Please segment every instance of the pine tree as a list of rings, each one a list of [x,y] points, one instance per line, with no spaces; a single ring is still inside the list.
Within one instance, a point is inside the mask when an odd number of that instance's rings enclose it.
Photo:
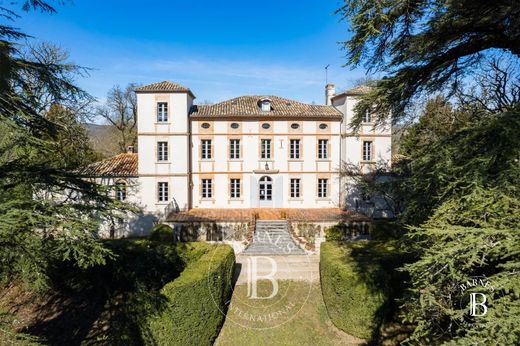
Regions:
[[[28,36],[10,25],[0,24],[0,280],[5,281],[19,276],[35,288],[48,288],[48,278],[53,266],[60,261],[70,261],[81,268],[104,262],[111,253],[96,238],[101,221],[116,211],[125,207],[112,199],[105,189],[92,182],[82,179],[78,172],[90,161],[88,147],[73,106],[87,102],[90,96],[74,84],[74,77],[82,69],[72,64],[43,60],[33,55],[27,55],[24,39]],[[22,2],[22,10],[37,10],[55,12],[44,0]],[[18,16],[12,8],[0,5],[0,17],[9,22],[15,20]],[[12,2],[11,7],[18,5]]]

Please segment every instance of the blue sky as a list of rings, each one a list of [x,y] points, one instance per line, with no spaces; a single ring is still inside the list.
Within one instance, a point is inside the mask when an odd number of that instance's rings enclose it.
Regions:
[[[333,13],[340,4],[337,0],[324,0],[204,1],[168,1],[78,0],[57,7],[58,14],[27,13],[15,24],[38,39],[54,43],[69,51],[73,62],[93,69],[89,77],[78,81],[79,85],[102,101],[109,88],[116,84],[125,85],[130,82],[145,84],[163,80],[172,80],[191,88],[199,102],[208,101],[217,102],[241,95],[252,94],[278,95],[306,102],[324,103],[325,65],[330,64],[329,81],[335,83],[340,90],[348,87],[365,74],[362,69],[351,70],[342,66],[346,60],[338,42],[348,39],[347,24]]]

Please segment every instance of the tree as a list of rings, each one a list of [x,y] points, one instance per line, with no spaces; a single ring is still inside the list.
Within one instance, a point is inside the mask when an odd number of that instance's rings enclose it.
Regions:
[[[111,198],[101,186],[82,178],[78,172],[86,162],[77,155],[69,157],[76,145],[83,142],[72,134],[78,124],[73,108],[67,106],[84,102],[91,97],[73,83],[79,69],[72,64],[40,60],[26,53],[24,40],[28,36],[8,24],[0,24],[0,134],[0,261],[0,280],[11,280],[16,277],[20,277],[33,287],[44,288],[49,285],[49,273],[59,261],[69,261],[80,268],[102,263],[112,254],[96,238],[100,223],[104,218],[126,207]],[[22,1],[22,10],[40,10],[46,12],[54,12],[54,8],[40,0]],[[0,6],[0,17],[11,22],[18,17],[15,7],[17,3]]]
[[[345,0],[343,5],[337,12],[350,23],[353,36],[343,45],[347,52],[347,64],[354,67],[363,64],[372,72],[386,73],[386,77],[373,83],[374,88],[365,96],[356,109],[357,116],[352,125],[359,125],[362,116],[369,107],[375,107],[377,112],[383,117],[391,114],[394,121],[403,118],[408,107],[422,94],[441,91],[447,94],[453,93],[466,76],[470,75],[485,56],[493,55],[498,51],[506,51],[516,59],[520,56],[520,7],[515,0],[500,0],[491,2],[486,0],[461,0],[457,1],[445,0],[421,0],[417,1],[395,0],[382,1],[376,0]]]
[[[410,228],[404,242],[409,252],[415,257],[415,261],[404,266],[410,277],[410,284],[402,302],[401,314],[406,322],[412,322],[417,326],[410,339],[411,343],[464,345],[487,344],[513,345],[520,342],[520,322],[516,317],[520,312],[520,256],[517,248],[520,243],[520,167],[518,162],[520,155],[520,120],[517,110],[485,117],[447,135],[429,146],[429,150],[422,150],[422,156],[412,161],[412,173],[406,181],[408,203],[403,220],[416,225]],[[486,290],[489,310],[484,317],[469,316],[469,292],[482,292],[482,287],[475,287],[463,292],[459,286],[475,277],[484,278],[495,290]]]
[[[120,152],[126,152],[129,145],[135,147],[137,143],[137,133],[136,129],[137,125],[137,98],[134,91],[138,85],[134,83],[130,83],[123,89],[117,85],[110,90],[107,95],[107,100],[105,104],[97,108],[97,115],[103,119],[112,126],[118,138],[118,143]]]

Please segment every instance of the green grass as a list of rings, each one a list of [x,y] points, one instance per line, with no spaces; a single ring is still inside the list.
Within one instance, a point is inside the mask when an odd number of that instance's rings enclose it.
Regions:
[[[247,285],[236,286],[226,320],[222,330],[216,342],[217,346],[238,345],[334,345],[361,345],[364,341],[351,336],[337,329],[330,321],[323,301],[319,284],[300,281],[279,281],[280,286],[278,295],[271,300],[252,300],[247,298]],[[292,316],[291,320],[279,326],[282,320],[286,321],[288,317],[280,318],[277,322],[251,321],[246,317],[246,313],[257,316],[279,311],[283,306],[294,306],[286,316]],[[271,282],[259,282],[258,296],[267,296],[271,291]]]

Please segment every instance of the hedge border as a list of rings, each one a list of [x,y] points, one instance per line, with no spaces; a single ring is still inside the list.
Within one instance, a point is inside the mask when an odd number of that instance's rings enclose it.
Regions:
[[[161,293],[166,298],[166,308],[158,314],[148,318],[148,332],[153,340],[153,344],[164,345],[211,345],[218,335],[225,318],[225,312],[232,293],[232,281],[235,263],[235,257],[233,249],[227,245],[216,245],[204,244],[208,246],[207,250],[201,257],[197,248],[193,257],[179,277],[162,288]]]

